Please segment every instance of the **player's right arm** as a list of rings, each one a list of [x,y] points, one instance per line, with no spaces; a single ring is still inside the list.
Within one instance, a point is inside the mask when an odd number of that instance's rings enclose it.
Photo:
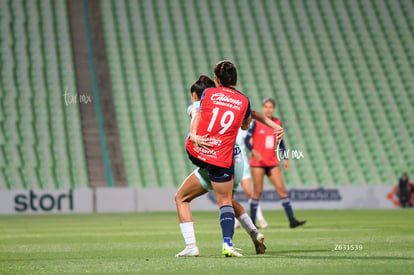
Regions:
[[[198,108],[194,108],[191,110],[190,117],[191,115],[190,132],[190,139],[195,145],[197,144],[196,142],[197,130],[200,119],[200,114]]]
[[[247,130],[250,126],[252,118],[252,113],[251,108],[250,101],[248,101],[248,105],[244,119],[242,123],[241,128],[243,130]]]
[[[201,116],[200,115],[199,108],[196,106],[191,109],[190,114],[191,118],[190,135],[189,137],[191,142],[196,146],[203,147],[203,148],[208,150],[213,145],[209,144],[208,134],[203,136],[198,136],[197,134],[197,130]]]
[[[249,128],[252,118],[252,117],[249,118],[244,120],[241,126],[242,131],[243,130],[247,130]]]

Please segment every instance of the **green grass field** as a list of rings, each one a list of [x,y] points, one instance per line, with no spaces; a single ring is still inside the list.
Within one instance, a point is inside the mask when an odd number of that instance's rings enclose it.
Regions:
[[[357,274],[414,274],[414,209],[397,209],[395,210],[368,210],[296,211],[296,216],[308,220],[308,224],[301,228],[289,229],[283,211],[264,212],[270,226],[262,231],[265,235],[268,249],[266,255],[256,255],[250,239],[243,229],[237,229],[234,238],[234,246],[243,249],[244,258],[225,258],[221,256],[221,233],[216,212],[198,212],[194,213],[197,242],[200,249],[200,258],[174,258],[175,254],[185,247],[179,229],[175,212],[167,213],[96,214],[92,215],[54,215],[0,216],[0,274],[35,274],[90,273],[94,274],[113,273],[148,274]],[[340,246],[347,248],[362,244],[363,250],[334,251]]]

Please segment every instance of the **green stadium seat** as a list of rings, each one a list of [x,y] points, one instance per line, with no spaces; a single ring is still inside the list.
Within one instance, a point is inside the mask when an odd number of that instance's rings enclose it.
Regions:
[[[8,103],[3,113],[2,121],[7,125],[7,131],[11,134],[4,136],[4,142],[11,145],[4,157],[7,161],[0,163],[0,170],[10,171],[3,175],[5,180],[0,182],[0,188],[12,189],[19,188],[69,188],[76,185],[81,186],[88,186],[79,120],[78,108],[65,108],[63,100],[64,87],[71,83],[71,87],[75,87],[70,45],[68,22],[66,16],[66,1],[61,0],[52,2],[48,1],[23,3],[23,1],[1,1],[0,16],[3,28],[2,37],[9,43],[2,43],[1,52],[1,59],[7,61],[7,67],[3,68],[1,80],[3,89],[7,90],[8,96],[4,98]],[[73,120],[78,128],[67,128],[71,131],[65,131],[63,125],[73,126]],[[78,178],[71,181],[69,173],[76,175]],[[71,167],[68,161],[70,155],[72,160]],[[59,44],[59,56],[55,46]],[[74,164],[81,165],[75,168]]]
[[[185,157],[184,144],[189,121],[185,113],[189,100],[189,86],[200,73],[212,75],[212,67],[219,59],[232,59],[239,68],[239,88],[250,97],[254,109],[260,111],[261,99],[266,96],[276,97],[277,103],[276,115],[282,118],[286,131],[286,140],[292,148],[302,146],[308,158],[291,162],[292,170],[284,172],[285,180],[293,186],[322,186],[391,183],[390,178],[399,176],[402,166],[414,173],[411,162],[414,143],[413,115],[413,55],[408,45],[413,45],[413,32],[412,3],[407,0],[389,2],[385,1],[260,1],[253,4],[247,0],[235,1],[181,1],[151,0],[121,2],[101,0],[101,6],[116,107],[129,184],[135,186],[178,186],[193,167]],[[395,149],[400,157],[388,159],[387,145],[391,136],[395,137]],[[406,134],[394,135],[405,130]],[[402,113],[401,106],[408,111]]]

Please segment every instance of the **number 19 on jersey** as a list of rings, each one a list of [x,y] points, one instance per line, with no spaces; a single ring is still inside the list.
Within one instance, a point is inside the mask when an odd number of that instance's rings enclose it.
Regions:
[[[232,111],[228,110],[227,111],[223,113],[220,120],[220,124],[222,128],[219,132],[221,135],[225,133],[229,128],[232,124],[234,120],[234,114]],[[210,133],[213,128],[219,114],[221,108],[217,107],[212,110],[213,115],[211,119],[210,123],[207,129],[208,133],[209,131]]]

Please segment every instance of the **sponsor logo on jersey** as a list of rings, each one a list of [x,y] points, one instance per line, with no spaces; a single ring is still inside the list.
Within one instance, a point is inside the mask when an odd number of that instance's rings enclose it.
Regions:
[[[205,156],[216,156],[218,151],[211,149],[209,149],[209,150],[202,147],[195,147],[194,150],[198,153],[203,154]],[[201,158],[201,156],[199,156],[200,160]],[[206,159],[201,159],[203,160],[204,160]]]
[[[212,102],[217,105],[228,106],[226,107],[234,108],[240,110],[240,108],[243,103],[241,100],[233,98],[222,93],[216,93],[211,96],[211,98]]]
[[[208,139],[208,143],[215,146],[220,146],[222,142],[222,140],[218,138],[212,138],[214,137]]]
[[[239,106],[242,105],[243,102],[241,100],[235,99],[231,97],[227,96],[222,93],[216,93],[211,96],[211,100],[214,101],[220,101],[237,105]]]

